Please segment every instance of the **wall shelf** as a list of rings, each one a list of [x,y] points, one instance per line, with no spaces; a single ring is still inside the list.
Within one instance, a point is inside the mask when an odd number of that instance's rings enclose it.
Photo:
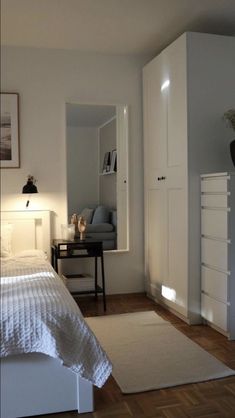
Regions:
[[[116,174],[116,171],[110,171],[108,172],[101,173],[98,175],[102,176],[114,174]]]

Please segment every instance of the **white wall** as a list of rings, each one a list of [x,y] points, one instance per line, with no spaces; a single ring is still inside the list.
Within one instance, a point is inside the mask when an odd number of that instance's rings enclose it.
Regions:
[[[227,126],[222,117],[225,111],[235,106],[235,70],[235,37],[231,37],[198,33],[188,33],[187,37],[188,71],[188,124],[189,146],[188,150],[189,166],[189,233],[192,238],[189,250],[189,262],[191,274],[191,292],[200,292],[200,263],[194,261],[200,260],[201,245],[200,228],[201,201],[200,188],[200,174],[218,172],[235,171],[230,155],[229,144],[235,136],[233,130]]]
[[[66,130],[65,117],[65,102],[73,100],[78,103],[109,104],[128,104],[130,117],[129,125],[130,129],[130,215],[130,252],[118,254],[107,254],[105,258],[107,293],[139,292],[144,289],[143,276],[144,265],[143,260],[143,173],[141,83],[141,70],[146,61],[146,57],[136,57],[80,53],[73,51],[11,47],[2,49],[2,91],[13,92],[20,92],[20,135],[21,169],[2,169],[2,210],[24,209],[26,199],[20,193],[28,172],[38,179],[37,185],[40,193],[32,198],[31,209],[49,209],[55,212],[54,236],[59,237],[61,224],[66,222],[67,216],[65,137]]]
[[[69,219],[73,213],[79,214],[85,207],[95,207],[98,203],[99,198],[98,193],[99,190],[98,185],[98,146],[99,132],[97,128],[83,127],[76,127],[68,126],[67,129],[67,184],[68,206],[68,214]]]

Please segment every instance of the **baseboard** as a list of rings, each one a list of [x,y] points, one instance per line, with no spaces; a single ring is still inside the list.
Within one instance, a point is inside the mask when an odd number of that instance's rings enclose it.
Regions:
[[[202,319],[200,314],[198,314],[190,312],[188,316],[183,314],[179,312],[171,306],[169,306],[169,302],[165,303],[163,298],[161,297],[160,292],[158,288],[155,284],[151,284],[150,286],[151,290],[151,293],[147,292],[147,296],[151,299],[156,303],[163,307],[170,312],[185,322],[189,325],[195,325],[200,324],[202,323]]]
[[[216,331],[228,338],[229,338],[229,333],[223,330],[219,327],[207,320],[203,319],[204,324],[209,326],[215,330]]]

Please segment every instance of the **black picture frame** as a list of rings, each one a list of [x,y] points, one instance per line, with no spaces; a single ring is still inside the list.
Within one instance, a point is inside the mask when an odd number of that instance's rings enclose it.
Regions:
[[[0,95],[1,104],[0,109],[1,109],[0,122],[1,131],[0,138],[0,168],[20,168],[20,154],[19,131],[19,94],[15,93],[1,92]]]
[[[110,152],[106,152],[104,156],[103,167],[103,173],[109,172],[110,170],[111,154]]]
[[[110,171],[112,172],[116,172],[117,170],[117,150],[115,149],[113,150],[112,151],[111,156]]]

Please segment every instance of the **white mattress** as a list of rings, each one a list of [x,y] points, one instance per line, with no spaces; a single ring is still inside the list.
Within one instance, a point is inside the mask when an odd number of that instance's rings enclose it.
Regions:
[[[99,387],[103,385],[112,371],[112,366],[104,351],[86,323],[77,305],[61,280],[49,263],[41,258],[24,257],[24,258],[13,257],[6,259],[1,259],[1,349],[0,357],[4,357],[17,354],[38,352],[60,359],[64,365]]]

